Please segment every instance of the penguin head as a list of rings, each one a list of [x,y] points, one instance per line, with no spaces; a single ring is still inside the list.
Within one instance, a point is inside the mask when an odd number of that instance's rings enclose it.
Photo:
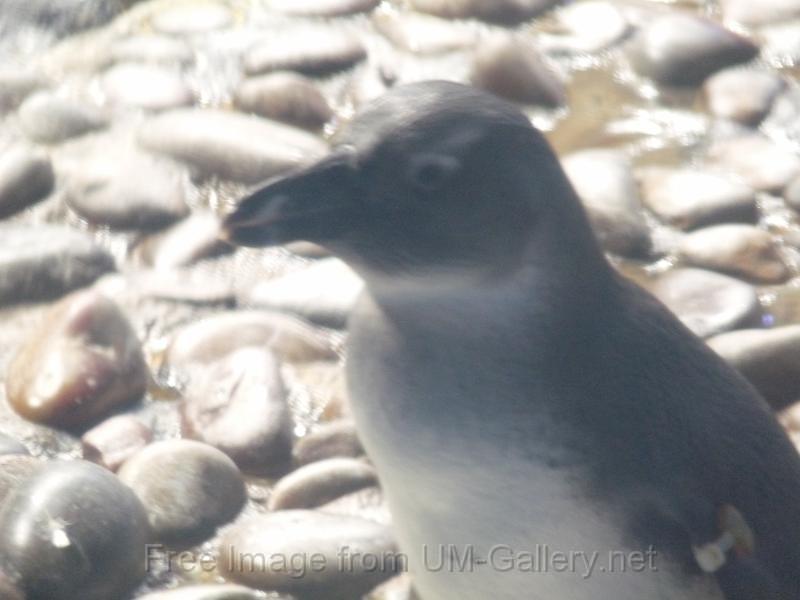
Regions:
[[[546,226],[547,215],[570,188],[558,161],[543,136],[516,107],[489,94],[465,85],[439,81],[404,85],[391,90],[357,115],[335,138],[331,154],[316,163],[269,182],[245,197],[225,223],[226,238],[243,246],[267,246],[303,239],[321,244],[351,264],[369,281],[370,277],[426,274],[475,273],[506,267],[524,254],[537,229]]]

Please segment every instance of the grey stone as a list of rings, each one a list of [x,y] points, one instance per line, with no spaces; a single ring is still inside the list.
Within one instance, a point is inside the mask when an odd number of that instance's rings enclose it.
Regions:
[[[40,201],[50,194],[55,184],[55,177],[50,159],[44,153],[26,148],[21,146],[17,146],[3,152],[0,156],[0,219],[10,216]]]
[[[175,70],[157,66],[133,63],[123,63],[112,67],[103,74],[101,81],[102,89],[107,99],[112,103],[127,105],[150,110],[162,110],[191,104],[194,99],[193,93]]]
[[[509,24],[514,24],[531,19],[539,15],[558,4],[560,0],[411,0],[411,5],[414,9],[446,18],[457,19],[474,18],[496,23]]]
[[[363,281],[343,262],[335,258],[321,259],[308,267],[282,276],[259,283],[244,293],[243,300],[255,306],[294,314],[316,323],[333,327],[342,327],[363,288]]]
[[[13,453],[15,454],[0,454],[0,509],[6,498],[18,487],[41,468],[48,464],[45,460],[33,457],[27,454]]]
[[[186,3],[165,3],[157,14],[152,18],[152,24],[156,31],[167,34],[184,35],[201,34],[224,28],[231,24],[233,16],[226,6],[212,0],[201,0],[196,2]]]
[[[555,13],[560,34],[543,33],[539,38],[539,43],[547,52],[560,54],[597,53],[620,42],[631,31],[631,26],[622,10],[610,2],[599,0],[569,4]]]
[[[474,47],[478,39],[479,32],[471,23],[455,22],[429,15],[410,12],[398,12],[393,10],[377,11],[373,18],[373,22],[378,30],[382,34],[396,46],[406,51],[424,55],[435,54]]]
[[[119,40],[113,43],[110,48],[110,54],[113,61],[123,63],[133,62],[150,63],[161,63],[170,65],[191,63],[194,59],[194,53],[191,46],[184,40],[157,34],[137,34]]]
[[[734,331],[716,336],[708,340],[710,347],[747,378],[775,410],[780,410],[796,402],[800,397],[800,326],[794,325],[772,329],[755,329]]]
[[[19,68],[14,68],[5,66],[0,68],[0,113],[15,109],[32,93],[48,86],[48,81],[40,75],[27,69]]]
[[[67,177],[67,187],[66,202],[71,209],[91,223],[122,229],[145,229],[158,228],[174,223],[187,215],[189,211],[186,201],[187,176],[185,170],[161,158],[136,150],[124,148],[105,148],[100,146],[85,157]]]
[[[246,347],[267,347],[283,360],[291,362],[305,362],[336,359],[337,355],[327,338],[306,323],[289,315],[275,312],[251,310],[218,313],[194,322],[177,331],[167,349],[166,362],[173,367],[186,367],[194,363],[209,364],[236,350]]]
[[[297,441],[293,451],[295,463],[301,466],[322,460],[337,457],[347,457],[354,458],[364,455],[364,450],[359,439],[355,424],[352,420],[346,419],[339,420],[323,424]]]
[[[187,388],[182,406],[182,428],[185,435],[215,447],[230,457],[243,470],[260,474],[274,474],[285,470],[291,455],[293,423],[287,401],[287,394],[278,362],[271,353],[263,349],[250,347],[237,350],[195,372]]]
[[[179,109],[154,117],[143,125],[139,135],[139,142],[150,150],[163,153],[189,164],[203,176],[216,176],[249,184],[254,184],[325,154],[326,146],[320,139],[304,131],[264,119],[215,109]]]
[[[0,305],[22,302],[56,298],[71,290],[90,284],[103,274],[115,269],[114,261],[110,254],[95,244],[88,235],[60,225],[10,225],[0,225]]]
[[[85,433],[81,438],[81,442],[84,459],[102,466],[112,471],[117,471],[120,466],[129,458],[145,447],[152,441],[153,435],[149,427],[132,415],[118,415],[102,422]]]
[[[14,438],[1,432],[0,433],[0,455],[17,455],[21,454],[23,455],[28,454],[27,447]]]
[[[752,281],[764,283],[779,283],[786,280],[791,273],[781,258],[770,234],[754,226],[742,224],[727,224],[700,229],[681,240],[678,250],[681,257],[690,265],[723,272]]]
[[[705,170],[692,168],[674,169],[652,168],[642,172],[640,176],[643,202],[646,206],[667,223],[682,229],[689,229],[724,222],[753,222],[757,219],[755,193],[751,188],[729,177]]]
[[[794,178],[784,191],[784,197],[788,205],[796,211],[800,211],[800,176]]]
[[[278,72],[244,80],[236,90],[234,98],[237,107],[245,111],[254,113],[267,118],[314,130],[319,129],[334,116],[334,112],[323,95],[312,81],[298,74],[283,72]]]
[[[328,28],[313,28],[309,27],[277,36],[257,44],[247,51],[243,59],[244,70],[249,75],[256,75],[276,71],[294,71],[308,75],[325,75],[347,69],[364,60],[367,55],[366,49],[360,40],[351,33]]]
[[[260,600],[264,597],[254,590],[242,586],[225,584],[216,585],[210,584],[208,585],[189,585],[166,591],[155,592],[142,596],[137,600]]]
[[[738,69],[728,69],[713,75],[704,83],[704,90],[710,112],[717,117],[733,120],[748,125],[757,125],[769,112],[776,98],[786,87],[785,81],[778,75],[772,72]]]
[[[220,219],[214,213],[207,211],[198,211],[165,230],[142,241],[135,249],[135,255],[144,263],[160,270],[166,270],[189,266],[206,259],[233,252],[233,247],[220,239],[221,227]]]
[[[370,11],[379,4],[381,0],[274,0],[270,3],[270,7],[283,13],[298,16],[323,17],[330,17],[357,14]]]
[[[145,575],[143,554],[149,533],[144,509],[133,493],[106,469],[83,461],[58,461],[41,468],[23,483],[8,497],[0,510],[0,536],[4,541],[0,551],[0,562],[19,577],[19,585],[30,599],[67,600],[103,600],[125,597]]]
[[[748,26],[756,26],[785,21],[800,17],[800,0],[759,0],[755,3],[751,0],[720,0],[724,18]]]
[[[106,117],[99,107],[56,96],[48,92],[38,92],[25,100],[19,108],[19,117],[21,126],[26,135],[32,140],[43,143],[57,143],[105,127],[108,122]]]
[[[554,108],[563,105],[566,101],[565,86],[539,54],[535,46],[520,38],[503,36],[490,38],[477,48],[472,64],[470,78],[473,85],[487,90],[499,96],[521,103],[539,105]]]
[[[299,468],[280,479],[273,488],[268,505],[271,510],[281,510],[319,507],[344,495],[377,485],[378,481],[375,469],[363,461],[357,459],[338,457],[313,462]]]
[[[196,541],[209,536],[216,527],[233,519],[240,511],[246,499],[246,490],[240,472],[230,458],[218,450],[206,444],[189,440],[160,441],[150,445],[125,462],[119,471],[119,478],[134,491],[146,508],[147,517],[154,535],[158,539],[166,542],[183,541]]]
[[[747,184],[758,191],[781,191],[800,173],[800,157],[795,153],[778,145],[762,136],[753,134],[719,142],[709,149],[708,154],[710,161],[719,168],[741,178]]]
[[[563,166],[588,212],[594,229],[603,247],[608,251],[626,256],[642,256],[647,254],[651,247],[650,234],[642,210],[637,186],[633,176],[631,163],[623,153],[613,150],[586,150],[569,155],[563,159]]]
[[[668,271],[649,286],[652,292],[671,310],[697,335],[705,338],[733,329],[758,323],[761,314],[761,310],[756,291],[752,286],[728,276],[700,269],[681,268]]]
[[[732,65],[749,61],[758,54],[758,47],[750,40],[723,27],[712,21],[687,14],[676,13],[660,16],[645,24],[635,37],[629,49],[629,55],[635,69],[642,75],[663,84],[678,85],[696,85],[716,71]]]
[[[361,596],[394,574],[402,565],[396,558],[396,547],[389,528],[378,523],[360,518],[331,515],[313,511],[293,510],[258,516],[239,521],[224,533],[219,545],[223,559],[221,569],[226,577],[256,588],[294,594],[308,600],[350,600]],[[266,568],[248,566],[247,556],[304,556],[303,564],[284,564],[266,562]],[[360,559],[363,555],[388,558],[378,565]],[[359,557],[350,557],[348,550],[360,553]]]

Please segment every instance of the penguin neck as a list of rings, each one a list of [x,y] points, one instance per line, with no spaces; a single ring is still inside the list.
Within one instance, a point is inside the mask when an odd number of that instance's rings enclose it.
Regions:
[[[472,269],[386,276],[367,271],[361,273],[366,283],[366,292],[385,315],[407,322],[427,313],[451,313],[454,318],[473,319],[478,326],[482,322],[496,322],[502,311],[511,320],[523,318],[555,333],[567,326],[573,331],[575,323],[596,319],[600,311],[607,309],[615,297],[616,280],[612,269],[599,248],[582,208],[578,205],[572,214],[561,211],[540,224],[516,259],[510,258],[504,267],[492,266]]]

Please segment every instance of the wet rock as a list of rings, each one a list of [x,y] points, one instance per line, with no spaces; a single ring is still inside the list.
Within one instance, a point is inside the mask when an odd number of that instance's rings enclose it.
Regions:
[[[29,69],[13,68],[2,66],[0,69],[0,113],[15,109],[32,93],[43,88],[47,87],[48,83],[46,79],[36,73],[32,73]]]
[[[234,303],[235,293],[229,281],[200,269],[162,270],[151,269],[141,270],[137,269],[107,276],[98,281],[94,287],[99,292],[135,306],[145,299],[154,299],[185,303],[198,306],[209,305],[218,307],[229,307]]]
[[[564,158],[563,165],[570,179],[588,212],[595,232],[604,248],[609,251],[626,256],[643,256],[649,252],[651,245],[650,234],[642,212],[638,189],[633,177],[631,163],[624,154],[613,150],[587,150],[572,154]]]
[[[680,169],[676,170],[655,168],[641,172],[642,192],[644,204],[664,221],[678,228],[687,229],[724,222],[754,222],[757,217],[756,212],[755,195],[752,189],[732,179],[713,172],[695,169]]]
[[[126,2],[110,2],[106,0],[60,0],[54,3],[48,0],[3,0],[3,19],[0,23],[0,34],[10,24],[14,29],[37,28],[46,28],[50,35],[60,37],[103,25],[119,14],[125,8]]]
[[[274,474],[284,469],[288,463],[291,453],[293,423],[287,402],[287,394],[280,371],[280,365],[271,353],[259,348],[244,348],[231,353],[194,374],[186,392],[182,410],[182,429],[186,436],[197,439],[217,448],[234,460],[240,468],[251,472]]]
[[[751,41],[709,20],[678,12],[658,17],[645,25],[636,36],[629,49],[629,56],[637,72],[662,84],[679,85],[694,85],[720,69],[750,60],[758,54],[758,47]]]
[[[800,288],[790,283],[786,285],[774,286],[764,291],[762,298],[762,302],[765,306],[764,315],[762,319],[762,326],[777,327],[800,323]]]
[[[23,455],[28,454],[28,450],[22,443],[10,436],[0,432],[0,455]]]
[[[800,177],[795,177],[790,184],[789,184],[784,192],[784,198],[787,204],[796,211],[800,211]]]
[[[296,241],[284,245],[285,249],[292,253],[305,258],[314,259],[328,258],[332,256],[329,250],[320,245],[313,242],[303,241]]]
[[[793,325],[771,329],[760,329],[733,331],[716,336],[708,340],[708,344],[732,366],[742,373],[756,388],[775,410],[783,409],[800,399],[800,326]]]
[[[308,600],[348,600],[359,597],[393,575],[399,568],[395,545],[388,527],[365,519],[330,515],[312,511],[292,510],[257,516],[237,523],[224,533],[220,543],[223,573],[231,579],[257,588],[295,594]],[[254,557],[272,557],[302,556],[306,560],[291,564],[287,562],[263,560],[253,566]],[[385,558],[382,564],[361,560],[363,556]],[[347,551],[357,549],[360,554],[353,558]]]
[[[555,14],[559,28],[564,32],[557,35],[543,34],[538,41],[548,52],[563,53],[597,53],[613,45],[623,39],[630,30],[630,24],[621,10],[609,2],[590,0],[590,1],[567,5]]]
[[[269,501],[269,509],[280,510],[318,507],[347,494],[378,484],[377,474],[374,468],[361,460],[350,458],[330,458],[311,463],[301,467],[279,480],[273,489]]]
[[[163,35],[153,34],[139,34],[122,39],[113,43],[110,48],[110,54],[113,61],[121,63],[137,62],[146,63],[158,63],[171,65],[191,63],[194,59],[194,53],[191,47],[186,41]]]
[[[233,519],[240,511],[246,499],[246,490],[240,472],[230,458],[218,450],[206,444],[189,440],[171,440],[151,444],[124,463],[119,472],[120,479],[134,491],[146,508],[148,521],[156,538],[165,541],[201,539],[211,534],[216,527]]]
[[[414,13],[402,13],[392,9],[377,11],[372,21],[378,30],[382,34],[396,46],[404,50],[419,54],[435,54],[473,47],[478,40],[478,32],[473,25],[461,22],[454,22],[429,15]]]
[[[85,157],[78,168],[68,176],[66,201],[68,206],[79,215],[91,223],[122,229],[144,229],[159,228],[172,223],[186,216],[189,211],[186,201],[186,174],[184,170],[164,159],[135,150],[119,149],[106,149],[106,152],[95,152]]]
[[[327,514],[355,517],[359,517],[387,525],[391,525],[392,519],[386,499],[381,489],[377,486],[364,488],[336,499],[322,506],[318,510]]]
[[[409,575],[405,573],[391,579],[374,590],[367,598],[367,600],[420,600],[414,591],[411,579]]]
[[[170,590],[151,593],[140,597],[139,600],[260,600],[263,596],[251,589],[236,585],[221,584],[219,585],[196,585],[186,586]]]
[[[367,64],[350,80],[344,91],[345,101],[356,107],[360,107],[376,99],[397,83],[398,77],[394,69],[386,63],[375,65]]]
[[[321,421],[331,421],[339,419],[352,419],[352,412],[348,395],[343,365],[341,361],[337,362],[327,361],[316,361],[318,362],[300,363],[292,364],[289,374],[291,381],[295,382],[307,390],[314,409],[320,411]]]
[[[295,71],[303,74],[319,76],[329,74],[347,69],[364,60],[367,55],[366,49],[359,39],[350,33],[326,28],[308,28],[278,36],[256,45],[247,51],[243,59],[244,70],[249,75],[256,75],[276,71]]]
[[[260,307],[295,314],[313,322],[332,327],[343,327],[352,308],[363,288],[363,281],[347,266],[337,258],[321,259],[309,267],[279,277],[259,283],[245,293],[244,302]]]
[[[66,297],[53,306],[17,353],[9,367],[6,387],[9,403],[22,416],[32,421],[58,427],[70,428],[85,425],[116,408],[142,398],[147,386],[148,374],[140,343],[125,316],[112,301],[92,290],[84,290]]]
[[[780,76],[772,72],[738,69],[730,69],[718,73],[708,79],[703,87],[710,112],[718,117],[735,121],[748,125],[757,125],[768,113],[776,98],[785,88],[786,84]]]
[[[156,31],[167,34],[198,34],[205,33],[226,27],[232,22],[233,18],[229,10],[219,2],[201,0],[196,2],[186,3],[176,3],[172,6],[165,4],[163,9],[152,18],[152,24]]]
[[[0,219],[10,216],[38,202],[51,193],[55,183],[55,177],[50,159],[44,153],[19,146],[3,151],[0,155]]]
[[[144,125],[139,135],[140,142],[148,149],[166,154],[193,167],[203,176],[216,176],[249,184],[254,184],[325,154],[326,146],[320,139],[304,131],[264,119],[219,110],[205,109],[178,109],[153,118]]]
[[[283,13],[298,16],[323,17],[331,17],[355,14],[370,11],[378,5],[381,0],[273,0],[269,7]]]
[[[759,135],[750,135],[716,143],[708,152],[710,160],[719,167],[739,177],[747,184],[759,191],[779,191],[786,187],[794,177],[800,173],[800,158],[794,153]]]
[[[123,597],[144,577],[143,553],[148,539],[147,521],[143,507],[131,491],[106,469],[83,461],[57,461],[43,467],[21,485],[8,497],[0,510],[0,537],[5,541],[0,550],[0,562],[19,576],[19,585],[30,599],[67,600],[105,600]]]
[[[191,104],[194,98],[192,92],[179,75],[173,70],[157,66],[132,63],[122,63],[111,68],[102,75],[101,86],[108,100],[112,103],[132,106],[144,109],[155,110],[161,110]]]
[[[164,231],[148,238],[136,247],[136,255],[141,261],[158,269],[165,270],[189,266],[202,260],[233,252],[232,246],[220,240],[221,224],[219,218],[211,212],[201,211],[195,213]]]
[[[0,508],[2,507],[6,498],[18,487],[40,469],[49,463],[41,459],[30,456],[26,454],[2,454],[0,457]]]
[[[727,276],[700,269],[681,268],[668,271],[649,286],[651,291],[697,335],[706,338],[736,328],[757,323],[761,312],[757,294],[752,286]]]
[[[766,283],[778,283],[788,279],[790,272],[780,256],[770,234],[763,230],[751,225],[728,224],[701,229],[685,237],[679,244],[679,254],[689,265],[723,272],[757,282]]]
[[[254,310],[220,313],[192,323],[178,331],[167,349],[166,358],[168,365],[184,368],[192,363],[208,364],[236,350],[246,347],[257,347],[268,348],[284,360],[291,362],[305,362],[319,360],[334,360],[337,356],[328,339],[303,321],[281,313]]]
[[[322,424],[316,429],[299,440],[295,445],[293,452],[295,463],[301,466],[322,460],[337,457],[347,457],[354,458],[364,455],[364,450],[359,439],[354,422],[347,419],[340,420]]]
[[[114,259],[104,250],[95,244],[89,236],[64,226],[39,224],[35,226],[19,225],[0,225],[0,306],[22,301],[31,301],[55,298],[71,290],[88,285],[102,275],[114,269]]]
[[[724,18],[748,26],[756,26],[780,22],[800,17],[800,0],[759,0],[759,2],[753,2],[749,0],[720,0]]]
[[[563,83],[546,64],[533,45],[516,37],[495,37],[483,43],[478,47],[472,64],[470,78],[473,85],[487,90],[499,96],[522,103],[540,105],[553,108],[560,106],[566,102],[566,95]]]
[[[125,461],[149,444],[153,439],[152,430],[135,417],[130,415],[119,415],[104,421],[85,433],[81,439],[83,455],[84,459],[102,466],[112,471],[116,471]]]
[[[242,110],[307,129],[319,129],[333,117],[334,113],[325,98],[312,81],[298,74],[281,72],[244,80],[235,91],[234,102]]]
[[[48,92],[39,92],[26,99],[19,108],[19,116],[20,124],[25,134],[34,141],[44,143],[57,143],[107,126],[107,118],[98,107],[59,97]]]
[[[795,21],[777,23],[763,28],[759,32],[759,36],[763,41],[762,56],[768,64],[781,64],[788,65],[795,64],[800,58],[800,23]]]
[[[559,4],[559,0],[411,0],[411,5],[414,9],[442,17],[454,19],[463,19],[474,18],[496,23],[513,24],[528,20]]]

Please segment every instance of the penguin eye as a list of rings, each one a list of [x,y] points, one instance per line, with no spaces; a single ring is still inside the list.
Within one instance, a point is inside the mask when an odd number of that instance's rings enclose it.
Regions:
[[[442,187],[460,168],[460,162],[454,157],[442,155],[422,155],[414,158],[409,166],[408,179],[413,186],[423,191],[433,191]]]

